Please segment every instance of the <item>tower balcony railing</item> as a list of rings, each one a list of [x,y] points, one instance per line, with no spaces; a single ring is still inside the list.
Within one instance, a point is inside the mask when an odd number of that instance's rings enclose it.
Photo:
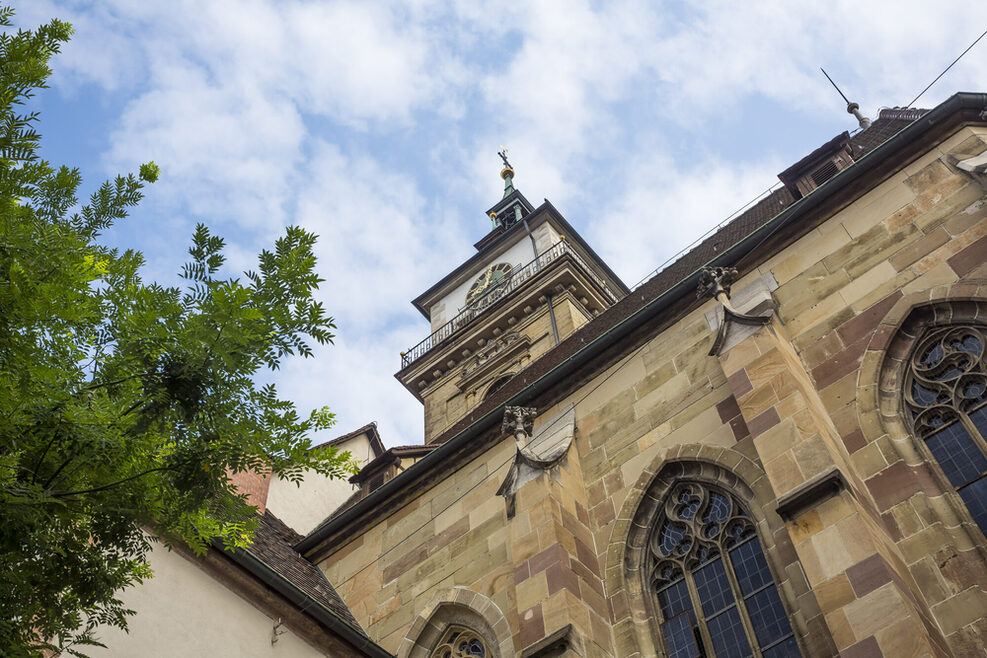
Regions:
[[[567,254],[600,286],[604,293],[613,303],[619,299],[605,281],[593,271],[565,239],[557,242],[529,263],[516,268],[496,286],[472,302],[457,315],[409,350],[401,353],[401,369],[406,368],[432,349],[451,337],[503,297],[514,291],[539,272],[563,256]]]

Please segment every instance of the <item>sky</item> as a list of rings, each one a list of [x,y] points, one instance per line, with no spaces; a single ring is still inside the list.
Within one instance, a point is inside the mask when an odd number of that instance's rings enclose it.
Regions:
[[[196,223],[203,222],[226,240],[230,276],[254,267],[257,254],[293,224],[316,232],[322,298],[337,327],[334,345],[316,349],[314,358],[289,360],[273,377],[281,393],[304,410],[328,404],[339,420],[318,442],[375,421],[387,446],[422,443],[423,406],[392,377],[400,366],[399,353],[425,338],[430,326],[409,302],[469,257],[490,225],[484,211],[501,197],[499,146],[507,145],[517,187],[536,205],[547,198],[629,286],[777,182],[776,174],[838,133],[858,128],[842,100],[818,70],[823,67],[867,116],[876,117],[880,108],[906,105],[987,28],[987,2],[943,0],[800,2],[597,2],[538,0],[509,3],[406,1],[199,0],[186,2],[21,0],[14,24],[30,29],[56,16],[73,24],[76,34],[54,61],[51,87],[38,95],[44,158],[81,169],[87,195],[103,180],[153,160],[163,172],[135,213],[105,236],[108,243],[142,250],[147,260],[144,278],[175,286]],[[922,97],[916,106],[933,107],[957,91],[987,91],[987,37]]]

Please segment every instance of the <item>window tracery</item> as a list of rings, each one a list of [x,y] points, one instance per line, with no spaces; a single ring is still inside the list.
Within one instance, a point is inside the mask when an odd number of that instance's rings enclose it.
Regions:
[[[695,482],[682,482],[673,487],[664,501],[661,513],[648,541],[648,579],[657,610],[662,620],[661,633],[669,658],[728,657],[757,656],[767,658],[801,656],[796,641],[766,561],[752,521],[737,500],[724,490]]]
[[[446,632],[438,645],[431,654],[429,658],[487,658],[491,655],[480,635],[469,629],[459,626],[451,626]]]
[[[984,356],[987,334],[985,327],[969,324],[930,328],[917,344],[909,360],[903,395],[905,410],[915,436],[923,442],[965,504],[976,524],[987,534],[987,395],[987,369]]]

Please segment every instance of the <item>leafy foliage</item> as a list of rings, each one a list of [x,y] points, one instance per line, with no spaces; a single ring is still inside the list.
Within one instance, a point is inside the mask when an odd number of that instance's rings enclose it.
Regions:
[[[228,547],[247,545],[256,526],[254,510],[234,488],[229,473],[270,469],[278,476],[297,481],[306,469],[337,477],[353,471],[348,454],[329,449],[309,451],[309,433],[330,426],[334,418],[325,408],[303,417],[270,386],[256,385],[257,373],[278,367],[286,355],[311,356],[310,342],[331,343],[334,325],[313,295],[320,281],[314,272],[313,235],[294,227],[259,257],[259,268],[240,279],[221,278],[223,240],[199,224],[182,275],[188,288],[165,287],[140,279],[141,253],[108,248],[99,242],[100,235],[141,200],[143,187],[160,175],[153,162],[141,167],[139,176],[121,176],[100,186],[81,209],[75,196],[81,180],[78,169],[56,168],[38,157],[37,114],[20,111],[34,90],[45,87],[51,57],[71,34],[71,26],[55,20],[35,30],[0,34],[0,655],[39,655],[44,648],[72,652],[96,642],[95,628],[106,623],[125,628],[128,613],[116,592],[149,577],[147,527],[170,542],[183,541],[200,553],[218,541]],[[0,10],[0,25],[10,28],[11,11]]]

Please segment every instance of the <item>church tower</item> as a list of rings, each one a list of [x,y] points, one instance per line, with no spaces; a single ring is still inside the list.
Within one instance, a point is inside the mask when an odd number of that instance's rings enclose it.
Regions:
[[[505,183],[503,198],[486,212],[492,223],[491,231],[474,245],[478,252],[415,299],[412,304],[430,321],[431,334],[401,355],[401,368],[395,377],[425,405],[425,443],[430,443],[506,381],[630,291],[548,201],[535,208],[513,184],[515,171],[507,160],[506,149],[499,154],[503,161],[501,176]]]

